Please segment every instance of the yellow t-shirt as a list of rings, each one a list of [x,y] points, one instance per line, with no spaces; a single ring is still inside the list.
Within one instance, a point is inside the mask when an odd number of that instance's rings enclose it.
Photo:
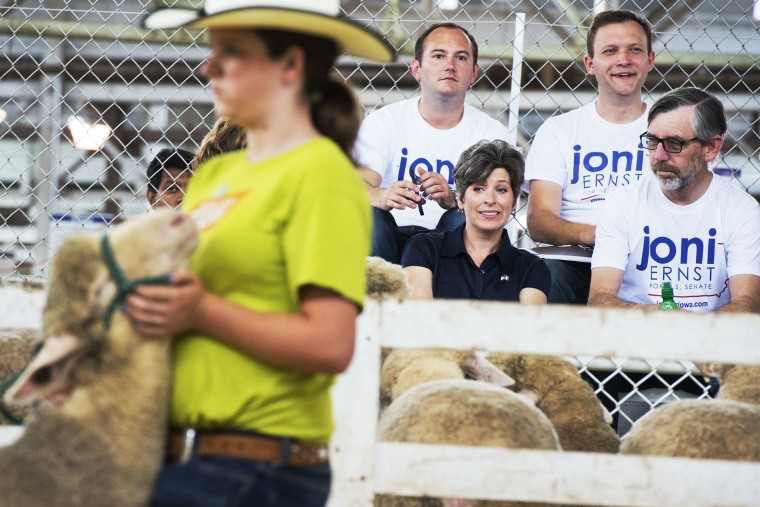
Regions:
[[[365,188],[355,168],[334,143],[326,138],[317,138],[291,151],[257,163],[248,163],[244,150],[220,156],[205,163],[191,179],[182,208],[193,216],[202,230],[200,243],[189,268],[199,274],[206,289],[236,304],[261,312],[297,312],[299,308],[298,289],[308,284],[330,289],[361,306],[365,290],[365,259],[369,252],[371,224],[370,206]],[[333,375],[293,371],[259,361],[207,336],[189,334],[176,338],[174,350],[174,383],[171,413],[172,424],[177,427],[254,430],[266,434],[324,443],[328,441],[333,428],[329,389],[334,381]]]

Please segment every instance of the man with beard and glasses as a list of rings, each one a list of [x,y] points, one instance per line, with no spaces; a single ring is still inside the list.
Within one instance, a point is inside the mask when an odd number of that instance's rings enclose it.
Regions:
[[[675,300],[682,309],[695,312],[719,311],[760,312],[760,205],[744,191],[731,186],[729,181],[714,176],[707,166],[719,156],[727,128],[724,106],[713,96],[696,88],[680,88],[661,97],[649,110],[647,130],[641,136],[642,145],[648,150],[653,176],[640,184],[622,189],[610,196],[602,209],[596,232],[596,247],[593,254],[589,305],[612,307],[655,307],[661,299],[662,282],[669,281],[674,289]]]

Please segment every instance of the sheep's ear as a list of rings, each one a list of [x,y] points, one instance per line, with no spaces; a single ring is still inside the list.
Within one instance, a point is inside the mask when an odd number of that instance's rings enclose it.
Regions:
[[[70,390],[69,377],[71,370],[84,347],[83,341],[70,334],[63,334],[46,338],[43,345],[19,378],[6,393],[5,398],[8,402],[25,403],[57,396],[67,396]]]
[[[499,386],[504,387],[510,386],[515,384],[514,380],[488,360],[473,353],[465,361],[462,368],[466,376],[474,380],[483,381]]]

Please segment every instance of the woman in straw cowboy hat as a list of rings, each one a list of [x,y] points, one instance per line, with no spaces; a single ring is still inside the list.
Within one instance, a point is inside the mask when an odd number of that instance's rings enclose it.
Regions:
[[[169,286],[141,287],[126,302],[137,331],[154,336],[176,335],[168,463],[158,479],[152,505],[258,505],[297,506],[324,505],[329,491],[330,473],[326,448],[333,427],[329,390],[335,375],[347,367],[353,352],[356,317],[363,303],[365,258],[369,251],[371,219],[367,192],[348,157],[361,120],[356,99],[348,87],[329,72],[340,53],[386,62],[392,59],[392,49],[370,30],[339,17],[339,1],[273,0],[208,0],[201,10],[170,8],[155,10],[142,21],[146,28],[208,28],[211,51],[202,70],[214,95],[217,113],[246,128],[248,148],[211,159],[199,167],[190,182],[182,208],[196,219],[202,230],[201,243],[186,273],[176,273]]]

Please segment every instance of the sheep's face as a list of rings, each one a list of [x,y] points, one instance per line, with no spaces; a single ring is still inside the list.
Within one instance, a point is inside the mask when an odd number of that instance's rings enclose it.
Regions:
[[[45,399],[58,403],[64,402],[71,394],[74,385],[80,385],[97,379],[97,371],[104,367],[117,367],[141,338],[130,331],[126,317],[117,313],[109,331],[104,321],[106,311],[118,290],[103,259],[99,235],[81,234],[68,239],[57,252],[50,269],[47,300],[43,315],[43,328],[41,349],[23,374],[6,396],[10,401],[23,402]],[[109,236],[115,259],[128,280],[166,274],[185,264],[197,245],[198,237],[197,229],[190,216],[166,209],[114,227]]]
[[[159,210],[139,219],[122,224],[114,228],[110,235],[111,244],[117,261],[128,278],[150,277],[166,274],[185,264],[197,246],[198,238],[197,227],[187,214],[166,210]]]

